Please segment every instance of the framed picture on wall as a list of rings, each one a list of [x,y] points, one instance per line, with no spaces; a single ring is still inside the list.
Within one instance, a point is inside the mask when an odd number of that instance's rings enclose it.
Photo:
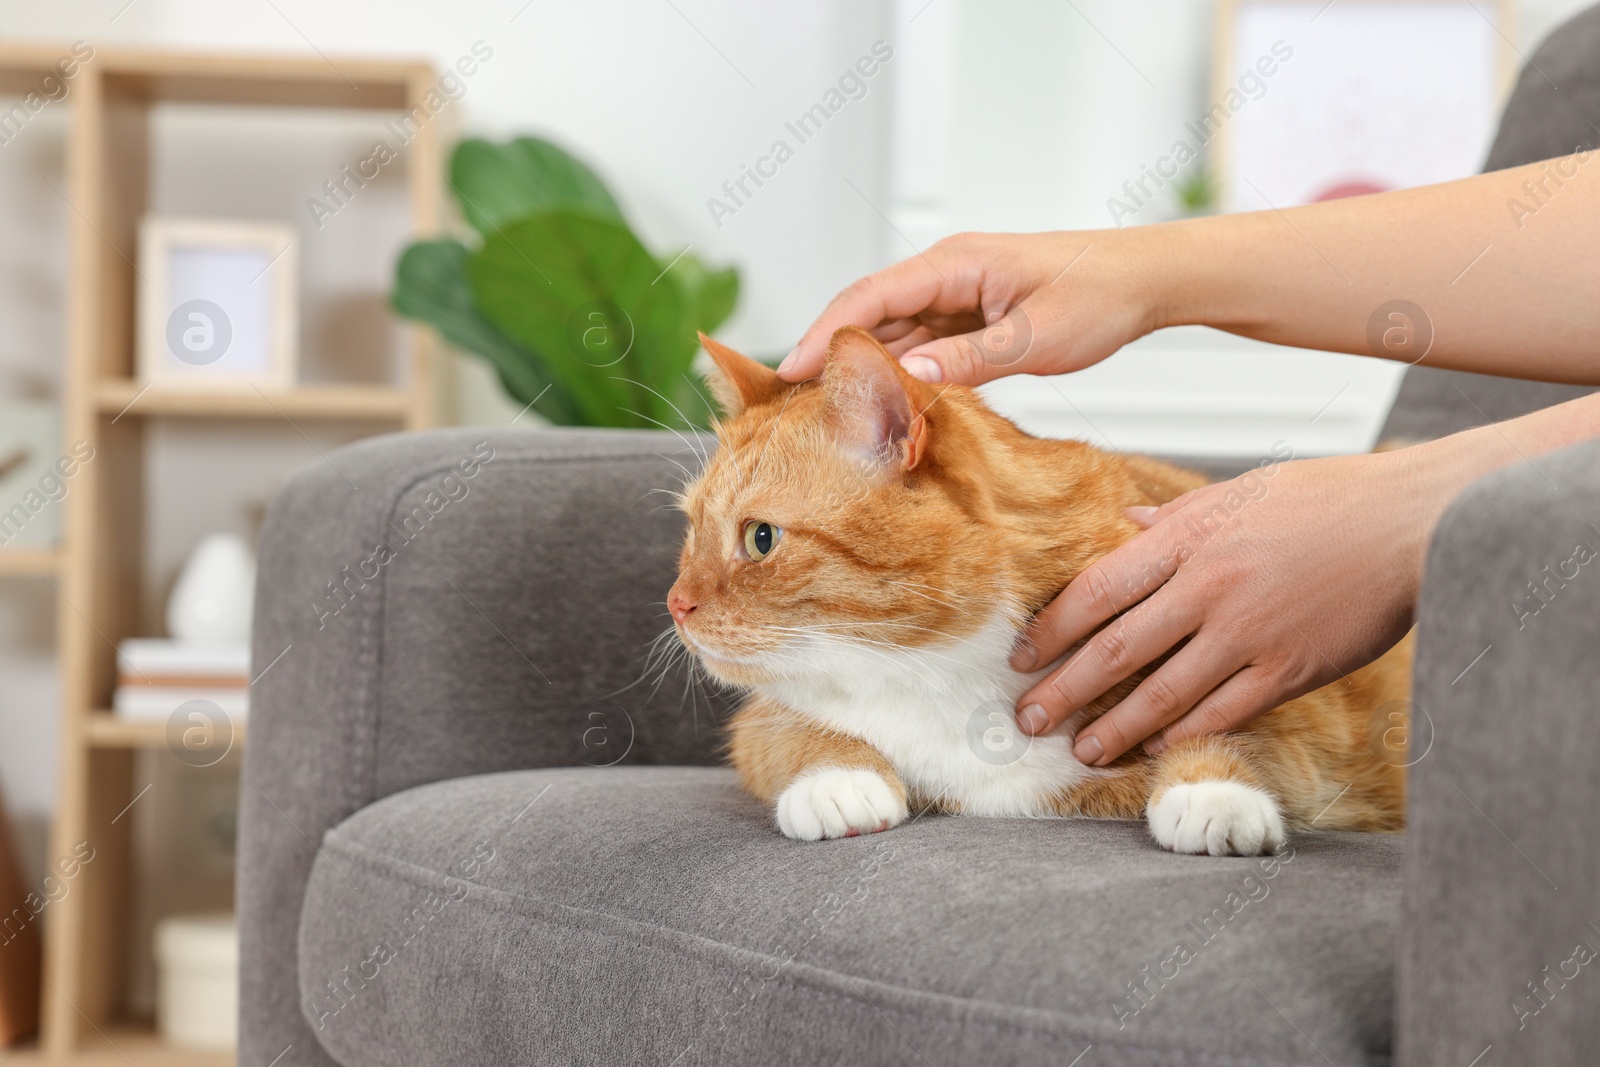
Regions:
[[[295,381],[297,358],[297,259],[292,226],[248,221],[194,220],[148,217],[141,223],[138,367],[140,379],[174,389],[260,386],[287,387]]]
[[[1196,124],[1209,139],[1212,170],[1222,211],[1243,211],[1285,207],[1460,178],[1479,171],[1493,135],[1501,99],[1510,82],[1514,56],[1506,35],[1514,31],[1507,0],[1218,0],[1211,108]]]

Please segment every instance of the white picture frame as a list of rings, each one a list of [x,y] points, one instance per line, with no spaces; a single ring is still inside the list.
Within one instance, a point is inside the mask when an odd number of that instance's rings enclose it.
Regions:
[[[145,217],[140,226],[139,312],[137,367],[140,380],[166,388],[194,390],[291,387],[296,380],[298,344],[298,268],[294,227],[283,224],[243,221]]]
[[[1225,212],[1278,209],[1349,195],[1429,184],[1477,173],[1493,136],[1499,109],[1515,71],[1515,54],[1508,37],[1516,26],[1509,0],[1239,0],[1217,0],[1211,101],[1237,104],[1211,144],[1209,164],[1219,209]],[[1258,97],[1239,88],[1242,76],[1263,89]],[[1293,59],[1283,61],[1281,43],[1293,51]]]

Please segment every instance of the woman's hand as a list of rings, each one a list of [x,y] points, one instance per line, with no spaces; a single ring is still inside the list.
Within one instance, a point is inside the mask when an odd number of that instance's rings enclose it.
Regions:
[[[1034,619],[1013,657],[1013,668],[1030,671],[1088,637],[1083,647],[1018,701],[1019,726],[1030,735],[1048,731],[1118,683],[1165,654],[1172,653],[1128,697],[1078,734],[1073,752],[1087,765],[1105,765],[1142,741],[1151,753],[1181,738],[1236,728],[1287,700],[1327,684],[1378,657],[1405,635],[1411,624],[1427,540],[1448,499],[1482,464],[1455,462],[1454,452],[1482,450],[1462,436],[1394,452],[1289,462],[1270,461],[1239,478],[1193,491],[1157,509],[1129,510],[1146,531],[1088,568]]]
[[[1087,367],[1161,325],[1161,309],[1153,285],[1165,256],[1158,241],[1136,229],[1023,235],[1005,234],[962,234],[940,241],[925,252],[859,280],[837,296],[778,368],[780,376],[789,381],[801,381],[820,372],[829,339],[836,330],[850,324],[872,331],[913,375],[927,381],[974,385],[1011,373],[1056,374]]]

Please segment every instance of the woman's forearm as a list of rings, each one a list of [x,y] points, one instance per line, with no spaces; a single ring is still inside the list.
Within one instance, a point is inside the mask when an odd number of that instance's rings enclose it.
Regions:
[[[1600,384],[1600,152],[1589,152],[1438,185],[1311,205],[1200,219],[1123,231],[1162,266],[1150,272],[1157,325],[1202,324],[1273,343],[1384,357],[1434,366],[1585,384]]]
[[[1429,532],[1447,504],[1472,481],[1496,470],[1525,462],[1539,470],[1539,456],[1600,436],[1600,394],[1593,394],[1496,424],[1485,425],[1403,450],[1415,455],[1414,468],[1428,483],[1412,496],[1424,515]]]

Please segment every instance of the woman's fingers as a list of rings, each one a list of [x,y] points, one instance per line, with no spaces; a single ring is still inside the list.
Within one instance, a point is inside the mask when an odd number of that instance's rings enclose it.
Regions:
[[[1013,669],[1028,673],[1055,659],[1110,618],[1127,610],[1153,593],[1175,573],[1182,552],[1171,536],[1159,530],[1143,533],[1083,570],[1061,593],[1034,617],[1016,644],[1010,662]]]
[[[1187,713],[1145,741],[1144,750],[1153,756],[1173,744],[1186,739],[1238,729],[1286,699],[1271,682],[1271,675],[1264,667],[1252,665],[1237,672],[1193,705]]]
[[[933,340],[906,352],[901,362],[912,375],[931,382],[946,382],[974,386],[1006,375],[1038,371],[1042,355],[1061,349],[1060,341],[1066,333],[1065,311],[1034,295],[1009,308],[995,307],[985,309],[981,327]]]
[[[1049,731],[1140,669],[1160,657],[1194,632],[1200,621],[1199,614],[1175,610],[1169,597],[1134,609],[1107,625],[1092,637],[1062,665],[1017,700],[1019,725],[1025,733],[1038,735]],[[1158,683],[1144,699],[1152,707],[1164,703],[1178,704],[1178,694],[1159,692],[1165,683]],[[1166,725],[1189,707],[1173,707],[1170,717],[1150,728]],[[1215,684],[1214,680],[1189,699],[1198,699]],[[1127,741],[1122,750],[1146,736],[1140,735]],[[1115,738],[1108,734],[1105,747],[1112,748]]]
[[[926,326],[920,326],[915,329],[900,339],[885,344],[886,349],[897,358],[912,349],[933,340],[937,335],[934,330]]]
[[[1234,674],[1236,668],[1227,650],[1201,637],[1191,641],[1147,677],[1132,692],[1109,711],[1079,731],[1074,743],[1074,756],[1087,765],[1104,766],[1164,728],[1180,721]]]
[[[917,330],[921,324],[917,318],[907,317],[883,322],[868,331],[876,339],[887,347]]]
[[[852,325],[871,330],[888,321],[914,318],[937,300],[948,284],[945,277],[922,255],[901,262],[857,281],[836,296],[779,366],[778,373],[785,381],[798,382],[813,377],[820,372],[830,339],[836,330]],[[976,306],[977,298],[974,292],[971,302]]]
[[[1144,506],[1124,508],[1124,515],[1144,529],[1149,529],[1187,507],[1192,503],[1216,489],[1216,485],[1208,485],[1184,493],[1170,501],[1157,507]]]

